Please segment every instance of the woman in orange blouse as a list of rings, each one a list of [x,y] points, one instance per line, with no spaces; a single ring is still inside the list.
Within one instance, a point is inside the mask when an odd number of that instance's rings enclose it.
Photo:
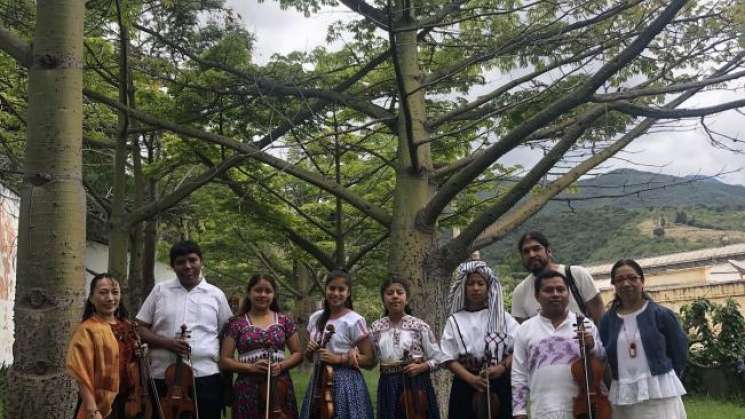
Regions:
[[[121,293],[118,281],[108,274],[103,273],[95,276],[91,281],[89,295],[84,308],[83,320],[74,333],[68,348],[66,359],[66,371],[79,385],[79,400],[74,419],[120,419],[134,417],[139,413],[138,401],[129,399],[132,391],[139,378],[139,372],[136,361],[135,352],[136,337],[131,323],[127,319],[127,311],[121,303]]]

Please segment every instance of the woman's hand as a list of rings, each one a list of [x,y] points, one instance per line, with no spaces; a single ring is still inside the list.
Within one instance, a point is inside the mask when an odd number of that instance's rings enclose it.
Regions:
[[[493,379],[498,378],[502,376],[507,372],[507,368],[504,364],[500,363],[499,364],[489,367],[488,370],[489,374],[488,374],[490,379]]]
[[[306,354],[311,354],[317,351],[320,347],[320,346],[317,342],[313,341],[315,340],[309,339],[305,350]]]
[[[271,365],[271,370],[272,376],[278,376],[283,372],[285,368],[282,362],[278,362]]]
[[[323,348],[318,350],[319,358],[323,363],[331,365],[337,365],[342,363],[342,356],[336,354],[325,348]]]
[[[426,363],[421,363],[413,362],[403,367],[403,371],[408,377],[413,377],[418,375],[429,371],[429,365]]]
[[[485,376],[470,374],[469,372],[469,376],[467,380],[468,384],[478,392],[485,392],[487,388],[487,380]]]
[[[266,374],[268,369],[269,364],[268,360],[264,359],[261,359],[256,362],[251,364],[247,364],[250,366],[248,368],[250,373],[257,374]]]
[[[103,419],[103,417],[100,411],[96,409],[92,409],[94,410],[87,410],[86,419]]]
[[[585,330],[583,334],[583,338],[585,345],[586,349],[590,350],[594,348],[595,344],[593,336],[589,331]],[[575,336],[575,338],[579,340],[581,342],[582,341],[579,332]]]

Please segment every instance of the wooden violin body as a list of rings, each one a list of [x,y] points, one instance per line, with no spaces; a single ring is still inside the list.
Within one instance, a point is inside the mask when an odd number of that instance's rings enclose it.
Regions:
[[[165,372],[165,379],[168,390],[165,396],[160,398],[160,404],[165,419],[181,419],[183,415],[188,414],[195,418],[196,407],[194,401],[190,396],[193,392],[194,377],[192,368],[184,362],[182,357],[178,354],[176,362],[168,366]],[[187,338],[186,326],[182,324],[180,337]]]
[[[271,366],[277,360],[273,356],[269,355],[268,361],[269,365],[267,372],[267,379],[260,386],[260,410],[265,411],[265,415],[266,419],[295,419],[294,414],[287,409],[288,404],[287,402],[289,395],[289,386],[286,380],[273,376]],[[271,354],[274,349],[268,348],[268,353]]]
[[[414,385],[414,380],[403,372],[404,388],[399,400],[404,409],[406,415],[406,419],[428,419],[428,400],[426,391],[423,387]],[[404,350],[404,362],[415,362],[410,356],[408,351]]]
[[[153,419],[153,410],[152,401],[149,389],[150,376],[147,366],[147,345],[143,344],[139,336],[136,331],[136,324],[130,323],[129,339],[133,340],[136,360],[136,365],[127,366],[130,368],[137,368],[137,374],[128,374],[137,377],[125,403],[125,414],[126,418]]]
[[[333,397],[333,367],[320,361],[317,353],[314,365],[311,399],[309,412],[311,419],[332,419],[335,413]],[[326,326],[320,347],[323,348],[327,346],[331,338],[335,332],[334,326],[330,324]]]
[[[584,340],[584,335],[585,329],[583,316],[577,315],[577,327],[580,349],[580,358],[571,364],[571,370],[572,376],[579,388],[578,395],[574,398],[573,405],[573,414],[575,418],[582,419],[611,419],[611,407],[606,395],[602,391],[601,386],[604,369],[604,364],[587,351]]]

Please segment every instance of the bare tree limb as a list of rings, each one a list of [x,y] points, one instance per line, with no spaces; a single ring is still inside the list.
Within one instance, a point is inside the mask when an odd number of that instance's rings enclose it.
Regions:
[[[508,133],[498,142],[485,150],[483,155],[473,161],[448,180],[426,206],[417,216],[417,223],[420,228],[431,228],[442,211],[453,198],[471,182],[502,156],[519,144],[537,130],[545,126],[562,114],[584,103],[601,85],[622,68],[637,57],[664,27],[671,21],[686,2],[685,0],[672,0],[664,10],[634,41],[606,63],[591,77],[571,91],[565,94],[529,119],[519,125]]]

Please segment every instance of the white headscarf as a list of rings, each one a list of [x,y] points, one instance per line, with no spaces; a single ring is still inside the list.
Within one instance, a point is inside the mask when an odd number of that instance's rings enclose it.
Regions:
[[[488,288],[488,307],[489,311],[488,322],[485,337],[485,355],[490,355],[493,362],[499,362],[506,354],[507,349],[511,344],[511,338],[507,333],[501,284],[496,275],[484,261],[468,261],[459,265],[454,274],[455,279],[450,289],[449,296],[451,302],[450,315],[465,308],[466,298],[466,284],[469,273],[478,273],[486,280]]]

